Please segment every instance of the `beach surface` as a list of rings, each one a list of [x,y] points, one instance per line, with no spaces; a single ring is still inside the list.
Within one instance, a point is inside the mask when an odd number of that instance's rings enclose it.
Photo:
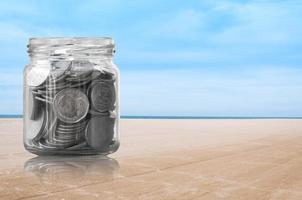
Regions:
[[[247,200],[272,199],[291,199],[302,200],[302,120],[284,119],[225,120],[221,119],[201,120],[164,120],[122,119],[120,125],[121,146],[118,151],[107,158],[98,156],[74,157],[38,157],[28,152],[23,148],[22,137],[22,119],[0,119],[0,199],[70,199],[74,200],[81,199],[144,200],[159,200],[222,199],[228,199],[232,200],[241,199]]]

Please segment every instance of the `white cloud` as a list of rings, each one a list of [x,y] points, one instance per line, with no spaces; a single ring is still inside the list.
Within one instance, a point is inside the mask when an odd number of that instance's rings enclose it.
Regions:
[[[302,91],[302,70],[299,69],[275,68],[266,67],[266,68],[231,70],[230,71],[203,69],[194,70],[190,69],[186,70],[184,66],[183,70],[148,70],[124,72],[122,76],[121,88],[122,114],[127,115],[204,115],[221,116],[225,115],[242,116],[295,116],[302,115],[302,96],[300,91]]]
[[[302,4],[297,1],[285,2],[280,1],[276,2],[253,1],[245,3],[230,1],[215,1],[204,6],[180,9],[173,12],[162,13],[144,21],[136,25],[135,31],[139,33],[143,31],[147,37],[164,38],[172,38],[177,39],[190,40],[215,44],[267,44],[286,44],[297,41],[301,42],[302,27],[300,26],[301,20],[301,14]]]
[[[237,17],[239,23],[235,26],[230,27],[222,32],[214,33],[211,41],[217,43],[240,44],[250,44],[254,45],[263,44],[287,44],[297,42],[301,42],[302,27],[300,26],[301,20],[301,14],[302,4],[294,1],[290,2],[287,1],[283,2],[264,2],[256,1],[258,2],[244,3],[234,3],[226,2],[223,4],[217,4],[216,10],[220,12],[224,12],[232,14],[236,19]]]

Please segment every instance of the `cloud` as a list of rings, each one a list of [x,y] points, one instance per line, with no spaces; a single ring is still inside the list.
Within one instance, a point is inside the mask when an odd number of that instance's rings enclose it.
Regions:
[[[300,54],[302,39],[301,40],[302,30],[300,24],[301,18],[302,4],[297,1],[246,1],[242,2],[238,1],[217,1],[209,3],[201,3],[190,7],[186,6],[177,7],[166,12],[161,11],[150,17],[143,17],[139,20],[134,20],[132,25],[123,32],[127,39],[118,41],[118,51],[121,55],[119,58],[121,62],[157,63],[162,64],[176,62],[196,62],[209,64],[223,67],[226,65],[242,65],[246,62],[256,65],[268,64],[282,65],[286,64],[290,66],[295,65],[302,62]],[[150,10],[155,9],[151,7]]]
[[[289,1],[281,2],[258,2],[245,3],[245,4],[225,2],[224,4],[220,4],[214,9],[220,12],[229,13],[236,17],[238,22],[237,26],[233,26],[221,32],[214,33],[212,40],[214,42],[232,44],[248,44],[252,45],[267,44],[272,44],[285,45],[292,44],[295,42],[301,43],[301,37],[302,29],[300,25],[302,4],[294,1],[290,2]]]
[[[176,69],[158,71],[154,70],[142,71],[131,71],[123,73],[121,85],[122,114],[127,115],[188,115],[221,116],[225,115],[242,116],[301,116],[302,112],[302,96],[300,91],[302,91],[302,69],[295,69],[268,67],[265,68],[230,70],[190,69],[174,70]]]
[[[189,9],[187,8],[173,12],[162,13],[151,19],[144,21],[139,24],[138,30],[141,29],[148,37],[181,39],[189,41],[192,40],[198,43],[222,45],[225,44],[239,45],[280,44],[292,44],[297,41],[301,43],[301,38],[302,28],[300,25],[302,4],[296,1],[274,2],[272,1],[268,2],[253,1],[244,3],[231,1],[219,1],[209,4],[205,7],[204,5],[194,7]]]

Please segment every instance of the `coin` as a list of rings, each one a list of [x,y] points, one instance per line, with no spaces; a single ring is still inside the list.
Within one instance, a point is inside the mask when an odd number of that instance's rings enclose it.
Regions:
[[[47,84],[46,89],[49,91],[53,91],[63,89],[69,86],[69,84],[65,82],[61,83],[58,83],[55,82]]]
[[[112,83],[108,82],[103,82],[99,81],[97,82],[92,84],[91,86],[90,93],[90,99],[92,107],[96,110],[101,112],[105,112],[113,109],[114,107],[116,97],[114,85]]]
[[[27,106],[28,104],[29,118],[32,120],[36,120],[39,116],[41,113],[40,102],[35,98],[36,94],[35,95],[33,91],[30,87],[29,89],[28,98],[28,102]]]
[[[99,74],[99,79],[106,81],[114,81],[115,79],[113,74],[108,72],[102,71],[100,75]]]
[[[93,116],[108,116],[111,114],[108,112],[98,112],[94,110],[90,109],[92,110],[89,110],[89,114],[91,114]]]
[[[85,148],[86,146],[87,148],[87,144],[85,140],[84,142],[80,143],[68,148],[70,150],[80,150]]]
[[[45,133],[43,137],[51,140],[54,134],[54,130],[56,129],[58,121],[54,114],[53,108],[52,104],[46,104],[45,109],[46,110],[48,119],[45,130]]]
[[[35,99],[36,99],[40,101],[45,103],[52,104],[53,103],[52,100],[51,100],[47,98],[48,99],[40,97],[36,96],[35,95]]]
[[[65,72],[67,72],[71,66],[71,61],[53,61],[51,65],[50,77],[53,79],[60,79],[60,77],[64,76]]]
[[[85,125],[87,121],[85,120],[80,122],[72,124],[71,124],[60,122],[59,127],[64,128],[68,128],[66,129],[70,128],[68,129],[78,128],[84,126],[85,126]]]
[[[59,124],[57,128],[55,133],[55,137],[58,139],[72,141],[70,142],[77,141],[78,141],[84,138],[86,123],[86,121],[85,121],[74,124],[71,124],[62,126],[62,123]]]
[[[115,120],[111,118],[107,117],[94,117],[89,120],[89,121],[86,128],[85,138],[89,146],[90,146],[94,149],[100,151],[106,150],[111,142],[113,138],[114,134],[114,124]]]
[[[69,86],[73,88],[74,88],[86,85],[87,84],[91,81],[89,80],[82,80],[84,81],[76,82],[72,82],[74,83]]]
[[[77,144],[78,143],[84,139],[84,128],[81,129],[83,130],[77,130],[69,131],[61,130],[57,129],[54,134],[52,139],[56,142],[55,143],[73,144]]]
[[[61,137],[68,138],[76,136],[76,135],[81,136],[79,135],[84,135],[84,131],[85,129],[83,126],[83,128],[71,130],[63,130],[59,128],[56,131],[56,136]]]
[[[46,113],[44,109],[41,109],[41,114],[38,118],[34,120],[30,120],[30,121],[26,123],[25,127],[26,133],[26,138],[32,140],[36,139],[37,138],[43,133],[47,119]]]
[[[88,61],[84,60],[75,60],[73,61],[72,62],[71,67],[68,74],[71,77],[85,77],[89,75],[93,70],[94,64]]]
[[[26,81],[27,85],[34,87],[42,85],[45,82],[49,75],[50,71],[49,67],[32,67],[28,73],[27,72]]]
[[[55,95],[54,100],[54,109],[57,116],[61,121],[68,123],[74,123],[78,122],[84,118],[87,114],[89,109],[89,101],[87,97],[84,93],[77,89],[72,88],[68,88],[62,90]]]
[[[63,149],[76,145],[73,143],[66,143],[62,142],[52,141],[45,139],[44,139],[40,141],[39,144],[42,147],[48,149]]]
[[[76,142],[76,137],[71,137],[73,138],[69,137],[70,138],[64,137],[57,137],[59,136],[55,137],[54,136],[53,141],[55,141],[56,144],[75,144]]]

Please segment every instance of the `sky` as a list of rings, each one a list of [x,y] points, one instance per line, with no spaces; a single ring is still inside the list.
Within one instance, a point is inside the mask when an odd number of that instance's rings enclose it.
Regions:
[[[135,0],[124,1],[120,0],[85,0],[70,0],[19,1],[0,1],[0,114],[22,114],[23,94],[22,90],[23,68],[28,62],[27,45],[29,37],[78,36],[112,36],[116,43],[115,63],[119,66],[121,73],[121,115],[153,115],[200,116],[239,116],[302,117],[302,0],[266,0],[258,1],[238,0],[228,1],[176,0],[172,1],[148,0],[143,1]]]

